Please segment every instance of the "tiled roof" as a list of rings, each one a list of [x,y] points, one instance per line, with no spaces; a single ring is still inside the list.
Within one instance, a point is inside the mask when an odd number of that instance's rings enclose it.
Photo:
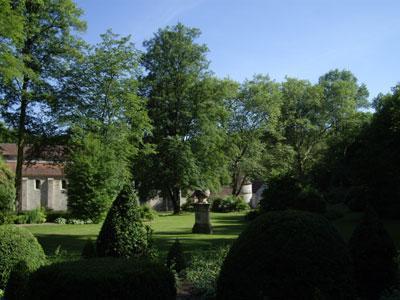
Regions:
[[[65,176],[64,171],[64,165],[59,163],[57,163],[37,162],[32,164],[26,165],[26,163],[23,167],[22,174],[23,172],[23,177],[63,177]],[[13,172],[15,172],[16,166],[16,162],[12,161],[7,161],[6,164]]]

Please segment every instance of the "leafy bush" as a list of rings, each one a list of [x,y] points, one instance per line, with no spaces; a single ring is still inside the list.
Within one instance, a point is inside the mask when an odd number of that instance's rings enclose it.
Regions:
[[[175,299],[176,295],[175,279],[172,273],[164,266],[158,263],[146,260],[131,260],[112,258],[96,258],[84,260],[57,263],[43,267],[33,273],[30,277],[26,293],[28,299],[115,299]]]
[[[65,211],[54,211],[50,209],[47,209],[46,212],[46,216],[47,222],[54,222],[58,219],[60,218],[65,219],[65,220],[69,218],[69,213]]]
[[[27,266],[31,271],[46,263],[46,258],[41,246],[33,235],[27,230],[23,228],[12,226],[14,225],[4,225],[0,227],[0,289],[5,287],[11,271],[20,261],[25,262]]]
[[[74,218],[83,220],[90,219],[94,222],[97,223],[103,220],[113,201],[118,194],[126,180],[128,175],[128,171],[126,167],[126,161],[120,158],[109,144],[104,144],[101,138],[93,133],[88,134],[75,129],[73,136],[73,147],[71,147],[71,153],[66,168],[66,172],[69,183],[68,186],[68,207],[71,213]]]
[[[185,269],[186,267],[186,261],[182,247],[179,241],[179,239],[176,239],[174,243],[171,246],[167,255],[167,266],[169,269],[173,269],[178,273]]]
[[[245,220],[248,221],[252,221],[262,214],[262,211],[259,209],[252,209],[254,210],[250,210],[245,216]]]
[[[214,198],[212,201],[211,207],[211,211],[216,212],[224,212],[242,211],[248,209],[249,209],[249,205],[245,202],[243,198],[239,196],[229,196],[225,198]]]
[[[260,204],[261,209],[266,212],[279,210],[294,209],[308,211],[318,213],[324,213],[326,210],[326,203],[321,193],[311,186],[302,184],[291,176],[286,175],[275,179],[270,182],[267,189],[264,190]]]
[[[150,221],[154,220],[157,216],[157,214],[155,210],[151,208],[148,204],[144,204],[139,206],[139,210],[141,219],[146,221]]]
[[[61,224],[67,224],[67,219],[66,219],[62,217],[59,217],[55,219],[54,222],[54,223]]]
[[[78,225],[82,225],[86,224],[86,221],[84,220],[74,218],[70,218],[66,220],[66,223],[69,224]]]
[[[249,224],[232,246],[223,264],[218,281],[217,299],[354,299],[354,294],[352,278],[351,260],[346,244],[337,231],[325,218],[316,214],[305,212],[288,210],[277,212],[269,212],[262,215]]]
[[[151,249],[151,234],[147,227],[142,223],[137,197],[131,186],[125,186],[116,199],[107,215],[97,239],[97,253],[100,257],[107,256],[131,258],[147,255]]]
[[[397,255],[395,244],[383,226],[375,212],[368,206],[363,219],[360,224],[356,227],[349,242],[350,249],[354,263],[356,284],[359,295],[367,299],[378,299],[383,291],[395,284],[398,270],[398,266],[396,261]]]
[[[0,212],[7,212],[11,211],[15,209],[15,195],[16,193],[14,185],[14,176],[10,169],[6,165],[0,156]]]
[[[37,208],[32,210],[22,213],[27,216],[27,223],[30,224],[40,224],[46,222],[46,214],[45,209],[41,208]]]
[[[27,224],[28,222],[28,215],[23,213],[16,215],[14,221],[15,224]]]
[[[93,258],[97,256],[96,252],[96,248],[95,243],[91,240],[93,239],[88,239],[85,244],[81,254],[82,257],[86,259]]]
[[[6,286],[5,293],[5,299],[10,300],[16,300],[25,299],[26,297],[25,293],[27,288],[28,280],[29,282],[29,277],[32,271],[29,268],[26,263],[22,261],[15,266],[11,272]]]
[[[0,225],[9,224],[14,224],[17,218],[17,215],[15,213],[9,212],[0,212]]]
[[[191,262],[186,271],[186,276],[188,280],[192,283],[196,293],[201,295],[205,298],[214,298],[216,293],[216,285],[218,276],[220,272],[221,267],[226,256],[229,250],[229,246],[224,246],[209,252],[208,253],[204,252],[195,253],[192,257]]]
[[[181,209],[184,211],[193,212],[194,210],[194,201],[193,197],[188,197],[186,201],[186,202],[181,205]]]

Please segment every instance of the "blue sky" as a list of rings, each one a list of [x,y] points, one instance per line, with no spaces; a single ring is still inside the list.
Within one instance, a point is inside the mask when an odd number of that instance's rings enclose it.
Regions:
[[[200,28],[203,33],[199,41],[207,44],[210,50],[208,57],[211,61],[211,68],[218,77],[228,77],[240,81],[251,77],[257,73],[269,74],[271,78],[281,81],[286,76],[308,79],[315,83],[319,76],[334,68],[351,70],[361,82],[367,83],[372,98],[380,92],[387,93],[400,79],[400,0],[394,0],[77,0],[78,5],[85,10],[84,18],[88,23],[88,30],[83,36],[89,42],[96,42],[99,35],[111,27],[115,33],[131,34],[137,47],[141,48],[143,41],[150,38],[158,28],[181,22],[189,26]]]

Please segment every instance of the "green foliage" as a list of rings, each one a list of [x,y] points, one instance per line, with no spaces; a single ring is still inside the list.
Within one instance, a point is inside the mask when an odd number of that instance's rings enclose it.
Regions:
[[[16,213],[4,212],[0,212],[0,225],[9,224],[14,224],[16,221],[17,217]]]
[[[356,285],[359,295],[364,299],[372,299],[370,300],[380,299],[380,295],[384,290],[393,286],[396,282],[398,274],[398,265],[396,261],[397,255],[395,244],[383,226],[375,212],[368,206],[363,219],[360,224],[356,227],[349,242],[350,250],[354,264],[355,272]]]
[[[27,217],[27,224],[40,224],[46,222],[46,212],[44,208],[38,208],[22,213],[25,214]]]
[[[218,80],[210,75],[208,71],[208,62],[206,58],[207,46],[194,42],[200,35],[200,30],[193,28],[188,28],[181,24],[175,26],[161,29],[150,40],[143,42],[146,51],[143,57],[142,64],[146,71],[141,90],[143,95],[148,99],[148,111],[153,127],[153,134],[145,140],[154,146],[154,152],[146,156],[137,158],[134,168],[136,172],[135,180],[138,184],[141,198],[146,198],[151,191],[160,190],[173,202],[175,214],[180,211],[180,191],[188,189],[204,189],[218,187],[222,179],[227,177],[225,155],[223,149],[225,133],[221,125],[227,116],[223,101],[230,90],[231,82]]]
[[[268,188],[264,190],[260,204],[261,209],[264,211],[269,211],[291,209],[296,209],[319,213],[324,213],[326,210],[326,204],[321,194],[314,188],[309,185],[301,183],[292,176],[287,175],[272,179],[268,184]]]
[[[62,263],[58,263],[43,267],[32,274],[29,281],[27,293],[28,299],[138,299],[175,299],[176,295],[175,280],[173,274],[163,265],[147,260],[130,260],[111,258],[97,258],[93,259],[72,261]]]
[[[97,239],[97,254],[101,257],[108,256],[130,258],[145,256],[149,255],[151,248],[151,233],[147,227],[142,222],[137,197],[133,190],[130,186],[126,186],[121,191],[111,207],[103,224]]]
[[[400,150],[400,137],[399,133],[400,111],[400,86],[395,86],[391,94],[381,95],[375,100],[375,106],[376,112],[373,116],[369,125],[365,126],[355,142],[348,147],[349,149],[346,156],[348,169],[346,168],[351,186],[357,187],[361,187],[360,194],[360,198],[365,199],[371,203],[380,216],[391,218],[400,218],[400,170],[398,167],[400,163],[400,159],[398,154]]]
[[[0,156],[0,212],[7,212],[11,211],[15,209],[15,193],[14,180],[14,176],[10,169],[6,165]]]
[[[33,235],[26,229],[9,225],[0,226],[0,288],[4,289],[5,286],[12,270],[20,261],[25,262],[27,266],[30,270],[34,270],[42,265],[46,262],[46,258],[41,246]]]
[[[30,269],[24,261],[19,262],[12,270],[9,277],[6,287],[5,292],[5,299],[10,300],[16,300],[25,299],[26,295],[25,295],[30,274],[33,270]]]
[[[223,264],[218,281],[217,299],[315,299],[318,295],[323,299],[354,299],[353,290],[351,261],[346,244],[334,227],[324,218],[316,214],[297,211],[283,211],[266,213],[255,219],[240,235],[231,248]]]
[[[186,265],[186,261],[182,247],[179,241],[179,239],[176,239],[174,243],[171,246],[168,252],[167,257],[167,267],[174,270],[178,273],[179,273],[186,268],[187,264]]]
[[[242,211],[248,209],[249,209],[249,205],[244,201],[243,197],[239,196],[228,196],[224,198],[216,198],[212,199],[211,210],[211,211],[216,212],[225,212],[223,213],[238,211]]]
[[[154,220],[157,216],[157,212],[147,204],[143,204],[139,206],[139,210],[141,219],[145,221],[150,221]]]
[[[226,100],[226,105],[230,115],[227,124],[227,136],[226,144],[227,154],[229,158],[229,169],[231,176],[232,186],[234,195],[239,194],[241,186],[249,179],[258,178],[264,175],[268,171],[264,168],[263,159],[265,154],[267,138],[265,139],[266,132],[274,134],[277,121],[280,112],[281,96],[279,84],[273,81],[267,76],[257,75],[251,80],[246,80],[231,98]]]
[[[67,219],[63,218],[64,217],[59,217],[55,219],[54,222],[58,224],[67,224]]]
[[[196,294],[200,294],[202,298],[209,299],[209,298],[213,299],[216,295],[216,291],[217,279],[219,275],[221,267],[227,254],[229,250],[229,246],[224,246],[208,252],[198,252],[193,255],[191,259],[191,262],[186,271],[186,277],[193,285],[194,291]]]
[[[88,133],[76,139],[76,143],[71,151],[70,158],[66,166],[66,172],[69,182],[68,191],[68,207],[73,217],[79,219],[90,219],[96,223],[103,220],[113,201],[125,182],[128,175],[125,169],[125,162],[120,160],[112,148],[102,142],[100,137],[93,134]]]
[[[81,254],[82,258],[88,259],[93,258],[97,256],[96,250],[96,246],[92,239],[87,239],[86,243],[85,244]]]
[[[245,220],[248,221],[252,221],[262,214],[263,212],[259,209],[253,209],[249,211],[245,216]]]

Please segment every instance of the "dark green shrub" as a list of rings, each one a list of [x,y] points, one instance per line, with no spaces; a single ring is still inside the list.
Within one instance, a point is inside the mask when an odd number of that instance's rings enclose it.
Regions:
[[[326,203],[321,193],[317,190],[309,185],[302,184],[293,177],[286,175],[272,180],[264,191],[260,203],[260,207],[264,212],[291,209],[301,210],[319,213],[324,213],[326,210]]]
[[[46,263],[46,258],[41,246],[33,235],[28,230],[10,225],[2,225],[0,228],[0,288],[4,290],[11,271],[20,261],[25,262],[27,266],[31,271]]]
[[[69,218],[69,213],[65,211],[54,211],[49,209],[47,210],[46,211],[46,221],[49,222],[54,222],[58,219],[60,218],[67,219]]]
[[[31,274],[32,270],[30,270],[26,263],[22,261],[15,266],[11,272],[6,286],[5,293],[5,299],[10,300],[18,300],[26,298],[26,292],[30,274]]]
[[[354,211],[355,212],[360,212],[364,211],[367,203],[369,199],[369,194],[368,189],[362,186],[358,186],[356,187],[352,187],[349,191],[345,199],[345,201],[350,210]]]
[[[228,196],[225,198],[216,198],[212,199],[211,206],[211,211],[216,212],[221,212],[225,213],[227,212],[242,211],[248,209],[249,209],[249,205],[245,202],[243,198],[239,196]]]
[[[182,247],[179,241],[179,239],[176,239],[174,243],[171,246],[168,253],[167,258],[167,266],[168,268],[173,269],[178,273],[185,269],[186,267],[186,261]]]
[[[268,183],[268,187],[264,190],[262,194],[262,198],[260,201],[260,206],[263,211],[269,211],[284,210],[293,207],[294,202],[297,197],[301,194],[302,190],[301,185],[293,177],[289,176],[282,176],[272,180]]]
[[[320,193],[315,189],[310,186],[304,186],[306,187],[302,187],[302,189],[300,193],[295,199],[292,207],[291,208],[317,213],[325,213],[326,211],[326,203],[321,193]]]
[[[359,295],[366,299],[379,299],[381,294],[385,289],[390,287],[396,282],[398,266],[396,261],[397,255],[395,244],[383,226],[375,212],[368,206],[363,219],[360,224],[356,227],[349,242],[350,250],[354,264],[356,284]]]
[[[287,300],[298,299],[354,299],[352,276],[351,261],[346,244],[337,231],[325,218],[319,215],[307,212],[286,210],[286,211],[265,213],[251,222],[234,243],[222,267],[218,282],[217,299],[283,299]]]
[[[141,219],[145,221],[150,221],[154,220],[157,216],[157,215],[156,211],[147,204],[144,204],[139,206],[139,210]]]
[[[46,214],[45,209],[41,208],[37,208],[32,210],[24,212],[23,214],[27,216],[27,223],[30,224],[38,224],[46,222]]]
[[[7,212],[11,211],[15,209],[15,193],[16,193],[14,185],[14,175],[8,167],[4,162],[3,158],[0,155],[0,212]]]
[[[101,257],[107,256],[131,258],[147,255],[151,247],[151,236],[146,226],[142,222],[137,198],[132,188],[127,185],[120,193],[114,202],[103,224],[97,240],[97,254]]]
[[[175,279],[172,273],[164,266],[156,262],[145,260],[129,260],[114,258],[93,258],[95,259],[64,262],[42,267],[31,275],[28,285],[27,294],[27,299],[37,300],[58,299],[152,299],[175,299],[176,295]]]
[[[254,210],[250,210],[245,216],[245,220],[248,221],[252,221],[262,214],[262,211],[259,209],[252,209]]]
[[[10,224],[14,224],[16,219],[17,219],[17,215],[15,213],[9,212],[0,212],[0,225]]]
[[[185,203],[182,204],[181,207],[182,210],[185,211],[193,212],[194,210],[194,199],[192,197],[188,197]]]
[[[93,239],[87,239],[87,240],[82,250],[81,256],[86,259],[93,258],[97,256],[96,253],[96,248],[95,243],[91,240]]]

